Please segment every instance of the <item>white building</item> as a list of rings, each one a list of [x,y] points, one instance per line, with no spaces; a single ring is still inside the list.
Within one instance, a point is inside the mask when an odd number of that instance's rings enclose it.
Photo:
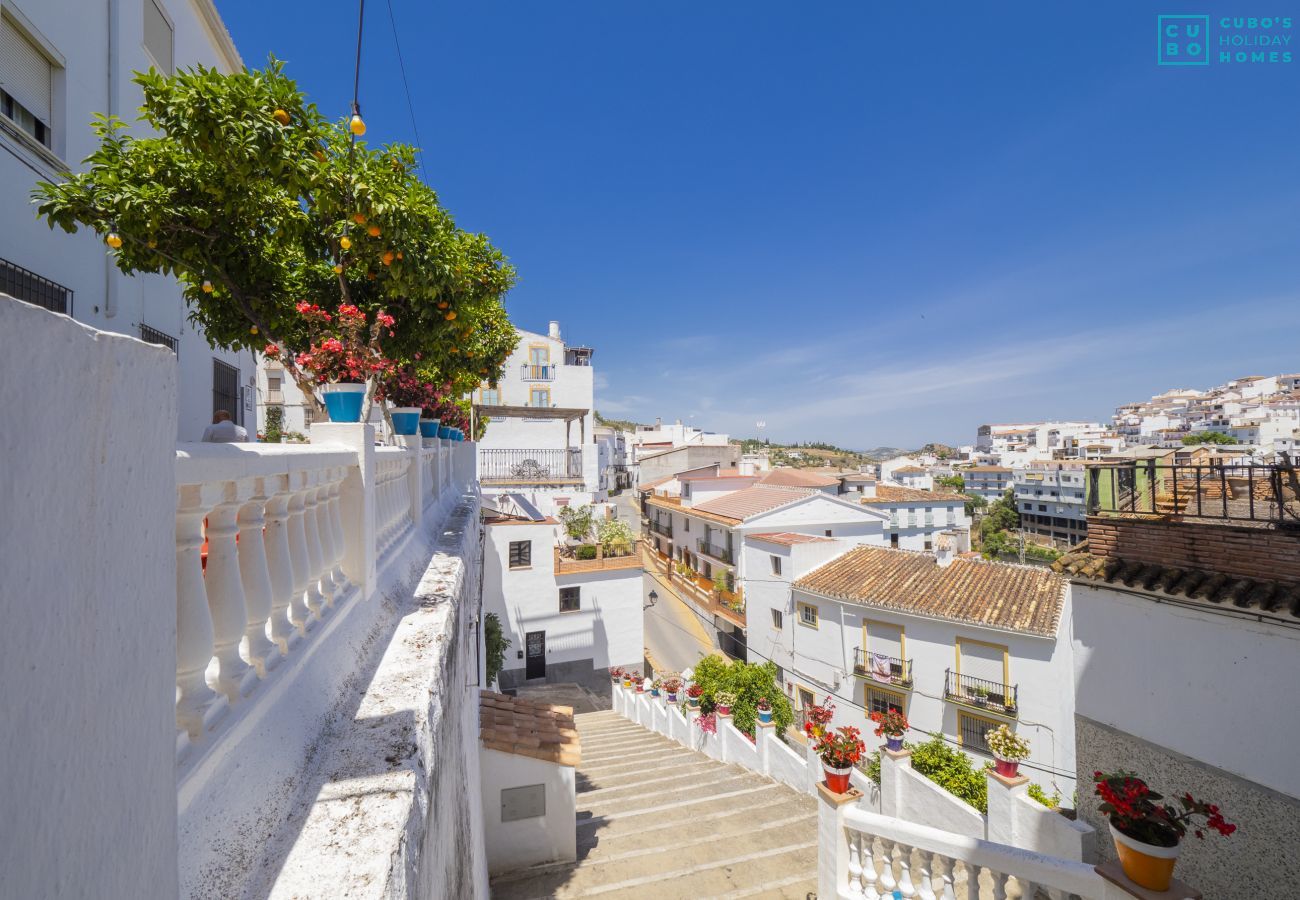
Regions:
[[[686,425],[679,419],[668,425],[664,425],[661,419],[656,419],[655,425],[638,425],[635,431],[629,435],[629,445],[632,456],[631,462],[638,462],[642,457],[681,447],[725,447],[729,442],[728,435],[705,431]]]
[[[789,694],[800,708],[829,697],[836,706],[834,724],[869,728],[868,713],[898,707],[908,716],[912,730],[908,740],[923,741],[929,733],[940,732],[979,762],[991,761],[984,732],[1004,723],[1031,741],[1032,752],[1024,767],[1032,779],[1069,797],[1075,783],[1071,644],[1061,622],[1069,620],[1068,583],[1044,568],[985,561],[957,555],[967,545],[964,534],[948,534],[933,555],[871,546],[849,547],[843,541],[808,543],[806,538],[747,545],[750,568],[765,568],[770,583],[750,591],[751,647],[781,665]]]
[[[643,658],[642,617],[642,563],[635,543],[625,555],[582,559],[560,555],[562,526],[557,519],[540,513],[523,495],[508,494],[485,498],[493,513],[484,517],[484,611],[498,615],[505,636],[511,642],[498,683],[509,690],[532,683],[579,683],[598,692],[608,691],[607,669],[613,666],[639,666]]]
[[[1013,486],[1016,507],[1020,514],[1020,525],[1023,532],[1047,538],[1054,544],[1063,547],[1074,546],[1086,538],[1087,532],[1086,483],[1086,468],[1082,461],[1035,462],[1026,467],[1015,470]]]
[[[167,73],[199,63],[227,73],[241,69],[243,64],[211,0],[141,0],[137,2],[87,3],[68,0],[7,0],[0,7],[0,221],[0,292],[63,313],[96,328],[167,346],[177,355],[179,374],[178,440],[198,441],[216,409],[227,409],[236,422],[254,429],[255,388],[253,355],[210,349],[203,333],[189,322],[181,289],[173,278],[157,275],[126,276],[119,272],[103,240],[86,228],[72,235],[50,228],[34,217],[30,194],[38,181],[58,182],[60,171],[75,171],[99,144],[90,127],[95,113],[115,114],[131,124],[130,132],[145,137],[146,127],[134,122],[143,97],[131,74],[154,67]]]
[[[527,492],[532,502],[549,515],[557,506],[586,504],[603,499],[602,468],[594,419],[594,373],[591,348],[567,346],[562,339],[559,322],[551,321],[546,334],[519,330],[519,342],[505,364],[503,377],[496,387],[484,384],[474,394],[475,412],[490,419],[479,448],[479,476],[485,486]]]
[[[979,496],[989,503],[1003,498],[1013,484],[1014,471],[1010,468],[998,465],[976,465],[956,471],[963,479],[963,493],[970,496]]]
[[[966,499],[964,495],[883,484],[862,484],[860,503],[888,516],[885,528],[887,544],[896,549],[931,551],[937,546],[938,535],[943,531],[962,530],[969,536],[971,521],[965,510]]]

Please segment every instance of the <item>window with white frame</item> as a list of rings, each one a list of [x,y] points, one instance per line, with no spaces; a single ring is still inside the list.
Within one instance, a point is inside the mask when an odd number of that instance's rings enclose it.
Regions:
[[[167,74],[172,74],[174,70],[173,48],[174,44],[174,28],[158,0],[142,0],[144,16],[143,26],[144,38],[144,46],[160,70]]]
[[[45,147],[53,148],[51,128],[53,104],[54,66],[42,51],[8,18],[0,13],[0,113],[21,131]]]
[[[770,555],[771,573],[778,576],[782,574],[782,562],[781,557],[774,555]]]
[[[819,627],[819,621],[818,608],[814,605],[802,602],[797,604],[800,623],[806,626],[815,628]]]
[[[509,543],[509,568],[513,569],[522,568],[526,568],[531,566],[531,540],[524,540],[522,541],[513,541]]]
[[[568,612],[579,611],[580,607],[580,587],[575,586],[560,588],[559,595],[559,612]]]

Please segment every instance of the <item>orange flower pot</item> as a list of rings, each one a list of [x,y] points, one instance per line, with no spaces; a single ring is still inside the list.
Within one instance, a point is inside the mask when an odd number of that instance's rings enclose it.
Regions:
[[[1168,891],[1181,846],[1165,847],[1151,845],[1123,834],[1111,825],[1110,830],[1123,871],[1128,878],[1140,886],[1155,891]]]

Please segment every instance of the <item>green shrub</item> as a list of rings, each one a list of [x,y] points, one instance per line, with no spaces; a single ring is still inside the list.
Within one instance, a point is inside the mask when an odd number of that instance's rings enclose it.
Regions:
[[[859,766],[868,779],[879,787],[881,776],[881,755],[879,749],[871,753],[867,758],[865,766]]]
[[[976,769],[966,755],[959,749],[947,743],[941,734],[934,734],[929,741],[919,745],[905,744],[912,751],[911,762],[912,768],[982,813],[987,813],[987,779],[982,769]],[[991,768],[990,763],[983,768]]]
[[[592,560],[597,558],[597,547],[592,544],[584,544],[579,546],[575,550],[575,558],[579,560]]]
[[[1036,783],[1031,783],[1026,791],[1030,797],[1046,807],[1050,809],[1058,809],[1061,799],[1061,795],[1058,790],[1050,796],[1047,795],[1045,789],[1040,785]]]
[[[485,617],[484,626],[486,677],[487,684],[492,685],[503,666],[506,650],[510,645],[510,640],[504,637],[498,615],[489,612]]]
[[[757,719],[757,701],[765,696],[771,705],[774,723],[780,735],[793,723],[793,711],[789,700],[776,680],[776,665],[770,662],[758,664],[735,661],[729,662],[714,654],[700,660],[693,670],[693,679],[703,690],[700,707],[706,712],[713,711],[718,693],[728,693],[736,697],[731,709],[734,726],[753,737]]]
[[[264,438],[266,442],[281,442],[284,412],[283,406],[267,406],[265,413],[265,423]]]

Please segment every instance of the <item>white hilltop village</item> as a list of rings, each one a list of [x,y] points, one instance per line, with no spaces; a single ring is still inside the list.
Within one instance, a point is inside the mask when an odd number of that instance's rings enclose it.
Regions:
[[[66,235],[31,215],[31,191],[93,152],[92,113],[133,111],[143,100],[132,71],[203,65],[230,76],[245,65],[212,0],[2,2],[0,6],[0,383],[5,384],[0,563],[5,579],[0,677],[9,694],[0,735],[0,898],[16,900],[643,898],[719,897],[1128,900],[1295,896],[1300,879],[1300,775],[1295,764],[1300,677],[1300,374],[1247,375],[1208,390],[1179,389],[1117,407],[1111,421],[992,422],[944,456],[917,452],[843,468],[687,425],[673,415],[626,427],[599,418],[601,346],[581,343],[591,324],[519,316],[498,359],[475,356],[469,327],[457,337],[470,378],[463,391],[429,385],[419,405],[368,395],[360,380],[297,382],[292,353],[215,348],[187,312],[200,280],[122,272],[92,227]],[[1094,773],[1137,772],[1170,797],[1210,798],[1195,826],[1230,832],[1162,847],[1117,830],[1094,791]]]

